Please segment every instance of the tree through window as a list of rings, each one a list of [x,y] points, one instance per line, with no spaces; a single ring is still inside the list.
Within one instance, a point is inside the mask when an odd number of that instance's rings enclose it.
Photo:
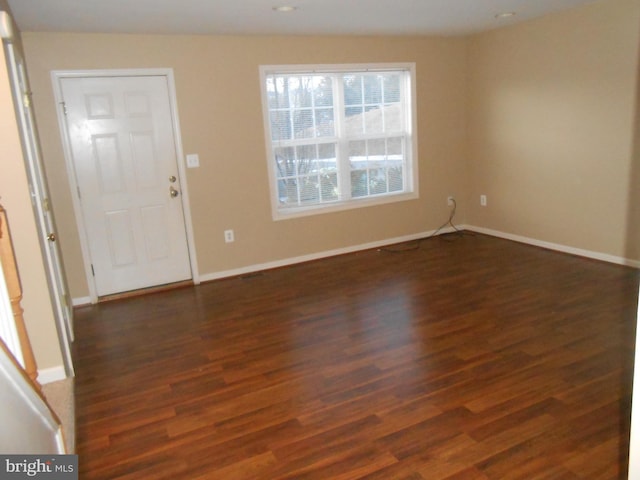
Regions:
[[[399,67],[365,68],[314,67],[310,69],[290,67],[261,67],[262,90],[267,138],[267,146],[274,216],[279,219],[292,214],[316,213],[320,210],[345,208],[406,199],[417,194],[412,99],[413,65]]]

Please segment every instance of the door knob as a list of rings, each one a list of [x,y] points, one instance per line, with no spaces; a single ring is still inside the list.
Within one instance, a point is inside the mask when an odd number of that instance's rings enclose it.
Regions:
[[[169,181],[172,183],[175,183],[177,179],[176,176],[173,175],[169,177]]]
[[[169,190],[170,194],[170,196],[174,198],[178,196],[180,192],[171,186]]]
[[[55,233],[51,233],[47,236],[47,240],[53,242],[57,241],[56,240],[56,236]]]

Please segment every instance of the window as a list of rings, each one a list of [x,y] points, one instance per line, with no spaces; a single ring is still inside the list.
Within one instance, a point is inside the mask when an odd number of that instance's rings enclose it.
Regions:
[[[417,197],[417,162],[415,134],[414,64],[386,65],[361,66],[261,66],[261,76],[268,163],[271,185],[273,216],[277,219],[402,200]]]

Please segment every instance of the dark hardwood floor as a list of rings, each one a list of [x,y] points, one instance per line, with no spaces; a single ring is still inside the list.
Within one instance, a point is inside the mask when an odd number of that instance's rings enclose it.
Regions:
[[[452,234],[423,241],[419,248],[399,253],[372,250],[250,275],[77,309],[75,352],[78,449],[81,479],[317,479],[321,480],[626,479],[636,306],[639,274],[636,270],[554,252],[486,236]]]

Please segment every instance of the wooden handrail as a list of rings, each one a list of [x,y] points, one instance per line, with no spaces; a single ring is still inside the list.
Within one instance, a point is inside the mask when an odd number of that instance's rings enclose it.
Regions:
[[[6,280],[9,295],[16,327],[17,334],[19,339],[23,357],[25,371],[38,391],[41,387],[37,380],[38,375],[36,362],[26,328],[23,315],[23,310],[21,306],[22,294],[22,288],[16,262],[5,209],[0,204],[0,259]]]

